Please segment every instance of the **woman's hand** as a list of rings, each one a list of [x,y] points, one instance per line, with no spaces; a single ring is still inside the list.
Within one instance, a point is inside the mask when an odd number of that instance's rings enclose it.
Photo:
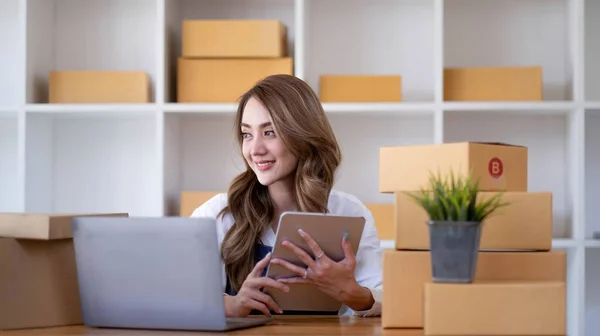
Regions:
[[[266,257],[256,264],[252,272],[248,275],[236,296],[225,296],[225,304],[228,317],[245,317],[254,309],[261,311],[267,316],[271,315],[269,309],[278,313],[282,313],[281,309],[271,297],[260,290],[264,287],[269,287],[281,290],[285,292],[289,292],[289,286],[270,278],[261,276],[264,269],[268,264],[270,260],[271,252]]]
[[[283,283],[294,284],[315,284],[320,290],[357,311],[370,309],[374,303],[374,299],[370,291],[366,288],[359,285],[355,278],[356,258],[352,250],[351,244],[345,235],[342,241],[342,246],[345,258],[339,262],[335,262],[325,255],[320,246],[316,243],[312,237],[303,231],[299,230],[300,234],[307,243],[315,255],[315,260],[302,249],[287,241],[282,242],[282,245],[292,250],[308,268],[299,267],[284,260],[275,258],[270,263],[278,264],[297,274],[298,277],[277,280]]]

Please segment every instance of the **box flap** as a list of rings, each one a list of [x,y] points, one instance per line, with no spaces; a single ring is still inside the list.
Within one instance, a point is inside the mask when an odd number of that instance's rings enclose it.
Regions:
[[[468,143],[476,144],[489,145],[505,146],[512,147],[524,147],[526,146],[520,145],[512,144],[501,142],[484,142],[472,141],[468,141]]]
[[[108,217],[128,217],[128,213],[84,214],[55,214],[33,213],[0,213],[0,237],[24,239],[50,240],[72,238],[72,219],[76,217],[87,217],[91,216]]]

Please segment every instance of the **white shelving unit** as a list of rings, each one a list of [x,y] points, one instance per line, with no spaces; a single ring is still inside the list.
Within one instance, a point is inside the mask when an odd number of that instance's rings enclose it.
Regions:
[[[525,145],[529,148],[529,190],[554,192],[554,247],[569,251],[568,302],[568,332],[573,336],[598,334],[600,309],[600,241],[593,239],[593,232],[600,229],[600,207],[594,203],[596,190],[600,190],[600,134],[600,0],[97,0],[0,0],[0,69],[0,211],[55,212],[128,212],[133,216],[160,216],[174,214],[181,190],[225,190],[230,179],[244,167],[233,143],[232,119],[236,108],[235,104],[179,104],[175,102],[176,59],[180,55],[181,19],[232,18],[278,18],[288,26],[290,49],[295,60],[295,74],[317,89],[319,74],[402,74],[404,102],[396,104],[325,104],[345,155],[336,188],[351,192],[365,202],[392,202],[392,196],[378,193],[378,151],[380,146],[450,142],[464,140],[500,141]],[[442,100],[444,66],[511,66],[542,65],[545,102],[446,103]],[[69,69],[144,70],[150,74],[153,90],[152,104],[81,105],[51,105],[47,103],[48,71]],[[383,247],[392,248],[390,240]]]

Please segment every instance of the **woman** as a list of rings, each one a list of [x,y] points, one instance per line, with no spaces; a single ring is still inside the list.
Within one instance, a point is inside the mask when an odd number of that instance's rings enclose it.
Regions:
[[[192,217],[212,217],[217,219],[219,244],[226,274],[225,305],[228,317],[244,317],[255,309],[270,317],[270,310],[281,314],[281,310],[271,297],[260,290],[265,287],[288,292],[291,283],[309,283],[318,287],[324,294],[333,296],[344,304],[339,314],[353,314],[363,316],[380,316],[382,291],[381,250],[372,214],[355,196],[332,189],[335,173],[341,161],[341,153],[329,122],[315,93],[304,81],[290,75],[274,75],[263,79],[241,97],[235,121],[235,129],[247,170],[233,179],[227,194],[218,194],[193,211]],[[310,267],[301,268],[278,259],[270,259],[270,252],[274,241],[279,217],[283,211],[302,211],[366,217],[366,223],[356,256],[352,253],[351,244],[344,239],[342,243],[346,256],[344,260],[336,263],[323,254],[319,246],[305,233],[300,233],[313,249],[316,261],[296,246],[286,244]],[[298,274],[297,278],[276,280],[264,277],[268,262],[279,264]]]

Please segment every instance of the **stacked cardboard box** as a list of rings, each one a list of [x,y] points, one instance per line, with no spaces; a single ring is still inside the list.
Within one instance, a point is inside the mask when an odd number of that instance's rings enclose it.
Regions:
[[[180,103],[203,102],[235,102],[244,92],[261,79],[273,74],[283,74],[294,75],[292,58],[288,56],[287,39],[287,29],[280,20],[185,20],[182,24],[182,56],[178,61],[177,99]]]
[[[524,66],[522,67],[482,67],[448,68],[444,68],[444,101],[541,101],[543,98],[543,87],[542,68],[539,66]]]
[[[152,101],[152,97],[150,79],[147,73],[142,71],[104,71],[100,70],[78,71],[73,70],[71,71],[52,71],[49,75],[49,83],[48,87],[49,93],[49,103],[62,103],[66,104],[73,103],[147,103]]]
[[[368,102],[398,102],[402,101],[402,85],[401,76],[397,75],[323,75],[320,77],[319,94],[321,102],[351,102],[355,103]]]
[[[380,192],[395,194],[395,249],[384,251],[384,290],[382,324],[384,328],[423,328],[426,335],[559,335],[565,333],[565,308],[566,252],[552,250],[552,194],[547,192],[528,192],[528,151],[526,147],[495,143],[464,142],[435,145],[389,147],[380,149]],[[480,180],[481,199],[500,192],[509,205],[500,209],[483,223],[479,257],[474,281],[468,284],[433,283],[426,212],[405,195],[427,186],[429,173],[439,171],[443,176],[451,170],[462,175],[470,170],[474,178]]]
[[[511,67],[450,67],[444,69],[444,101],[541,101],[543,97],[543,89],[542,66],[513,66]],[[355,103],[368,102],[402,102],[402,78],[398,75],[356,75],[324,75],[320,76],[319,95],[322,102],[351,102]]]
[[[222,192],[218,191],[182,191],[180,195],[179,211],[178,216],[187,217],[191,216],[195,209],[203,204],[214,196]]]
[[[82,324],[79,291],[71,226],[73,216],[127,216],[127,214],[105,214],[73,215],[12,213],[0,213],[0,330],[49,327]]]
[[[369,210],[373,217],[375,226],[377,230],[378,238],[381,240],[393,240],[395,236],[395,204],[391,203],[365,203],[365,205]]]

